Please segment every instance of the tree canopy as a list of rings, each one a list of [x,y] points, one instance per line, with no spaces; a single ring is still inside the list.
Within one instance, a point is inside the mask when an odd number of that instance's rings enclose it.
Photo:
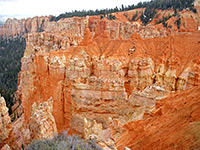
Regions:
[[[17,89],[17,86],[18,74],[20,70],[21,64],[20,62],[24,52],[26,44],[25,43],[25,38],[21,36],[17,36],[17,37],[0,38],[0,82],[0,92],[5,99],[7,104],[7,107],[9,107],[9,111],[11,114],[11,106],[13,105],[13,101],[14,93]]]

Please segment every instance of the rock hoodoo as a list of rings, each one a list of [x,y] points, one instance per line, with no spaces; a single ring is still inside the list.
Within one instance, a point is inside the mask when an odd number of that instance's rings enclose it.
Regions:
[[[12,126],[10,117],[8,113],[8,108],[6,107],[6,103],[3,97],[0,96],[0,143],[1,141],[0,145],[1,149],[4,145],[4,149],[9,147],[10,144],[14,150],[15,149],[18,148],[16,144],[16,140],[13,134],[13,128]]]
[[[9,135],[12,130],[11,120],[8,113],[8,108],[6,107],[6,103],[3,97],[0,97],[0,112],[1,120],[0,124],[1,134],[1,139],[2,141],[6,140],[9,136]]]
[[[57,128],[56,126],[54,117],[52,116],[53,106],[53,99],[51,98],[46,102],[40,103],[38,107],[37,107],[36,103],[33,104],[31,110],[31,115],[30,119],[29,128],[31,136],[31,139],[41,139],[48,138],[52,137],[57,134]]]

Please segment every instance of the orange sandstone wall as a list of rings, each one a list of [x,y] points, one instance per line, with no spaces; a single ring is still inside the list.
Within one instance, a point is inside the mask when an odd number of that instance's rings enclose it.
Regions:
[[[130,38],[120,39],[112,39],[112,31],[106,30],[98,36],[92,36],[93,33],[86,27],[83,40],[74,38],[75,42],[80,44],[71,45],[70,49],[60,47],[64,46],[63,42],[57,40],[59,36],[65,37],[69,34],[63,34],[59,32],[55,34],[53,40],[48,39],[52,37],[52,33],[44,33],[28,35],[27,40],[27,47],[22,62],[18,92],[24,106],[25,118],[26,122],[30,116],[31,105],[35,102],[39,104],[50,97],[54,98],[53,112],[56,122],[58,131],[71,127],[74,131],[82,133],[83,129],[83,118],[95,119],[103,123],[106,129],[108,117],[118,118],[125,123],[130,120],[129,116],[135,112],[139,111],[135,104],[129,101],[137,101],[130,96],[133,91],[141,97],[139,93],[153,84],[164,88],[165,92],[164,96],[171,91],[187,89],[199,84],[199,54],[200,47],[198,42],[199,32],[171,36],[163,38],[156,38],[143,40],[140,36],[133,34]],[[155,99],[150,98],[150,102],[144,105],[144,110],[149,110],[155,103]],[[48,47],[49,43],[53,45]],[[144,94],[146,98],[149,95]]]
[[[194,95],[198,93],[200,80],[200,40],[199,42],[200,32],[196,30],[200,25],[199,13],[195,14],[189,11],[184,11],[180,12],[181,22],[180,30],[178,30],[175,22],[177,18],[172,17],[166,22],[173,28],[164,28],[162,24],[154,25],[154,23],[165,16],[172,15],[174,11],[170,10],[158,11],[158,18],[156,18],[146,26],[142,26],[140,20],[136,21],[130,21],[133,15],[138,11],[144,11],[144,9],[138,9],[125,12],[115,13],[117,19],[112,21],[105,18],[100,21],[100,16],[94,16],[82,18],[77,17],[61,19],[57,22],[49,22],[50,17],[36,17],[22,20],[10,19],[4,25],[0,27],[0,36],[14,36],[18,34],[26,34],[26,49],[23,57],[21,61],[22,65],[18,83],[18,89],[17,93],[21,100],[24,108],[24,117],[25,125],[28,126],[31,115],[31,107],[35,102],[37,106],[52,97],[54,101],[53,106],[53,112],[58,132],[70,128],[72,132],[83,134],[88,138],[93,131],[88,127],[88,134],[84,126],[93,127],[100,138],[105,137],[100,134],[101,130],[105,132],[107,139],[111,138],[110,120],[114,120],[112,124],[120,124],[118,129],[112,132],[112,136],[116,140],[118,148],[126,146],[135,149],[139,148],[144,145],[148,148],[159,143],[161,134],[154,133],[159,131],[150,126],[151,131],[145,128],[149,121],[155,121],[156,128],[162,130],[162,123],[167,121],[168,107],[170,116],[176,121],[180,114],[181,121],[185,120],[183,116],[185,113],[180,106],[184,97],[182,90],[187,90],[185,94],[190,96],[186,99],[188,114],[192,114],[191,110],[197,111],[193,104],[198,106],[197,99],[189,93],[195,91]],[[162,137],[163,143],[160,148],[172,148],[166,145],[178,148],[184,147],[179,144],[180,142],[175,139],[175,135],[183,141],[183,145],[194,146],[186,140],[196,141],[194,139],[186,137],[188,132],[195,133],[198,128],[197,117],[196,112],[193,118],[194,124],[188,126],[188,123],[174,125],[170,131],[175,131],[179,125],[184,129],[179,132],[173,132],[174,143],[170,143],[170,137],[168,141]],[[160,106],[157,101],[164,98],[166,105]],[[22,139],[21,143],[28,143],[29,139],[29,133],[26,138]],[[155,140],[149,142],[145,140],[155,135]],[[140,139],[142,143],[134,140],[141,133]],[[172,114],[177,110],[180,110],[174,118]],[[176,96],[171,95],[172,92],[178,92]],[[18,130],[16,127],[14,130],[18,137]],[[164,135],[168,136],[168,132],[163,131]],[[167,125],[172,126],[172,122],[169,121]],[[25,131],[26,127],[22,127],[21,131]],[[181,139],[180,134],[186,135]],[[23,124],[23,120],[16,123]],[[158,118],[163,121],[159,124]],[[123,126],[122,131],[117,130]],[[178,102],[172,102],[175,98]],[[136,121],[144,118],[144,121]],[[165,125],[163,130],[167,130]],[[196,7],[199,12],[199,6]],[[132,129],[137,126],[136,130]],[[192,103],[188,103],[189,99]],[[167,105],[175,105],[170,107]],[[132,133],[133,137],[129,137]]]

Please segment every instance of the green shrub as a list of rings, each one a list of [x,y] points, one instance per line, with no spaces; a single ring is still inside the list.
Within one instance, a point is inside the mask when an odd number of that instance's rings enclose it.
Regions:
[[[86,141],[84,140],[79,136],[75,135],[71,136],[67,135],[67,132],[65,132],[60,134],[59,134],[54,137],[52,138],[54,139],[50,139],[36,140],[32,141],[27,147],[27,150],[102,150],[102,148],[98,145],[97,145],[95,141],[91,140]]]

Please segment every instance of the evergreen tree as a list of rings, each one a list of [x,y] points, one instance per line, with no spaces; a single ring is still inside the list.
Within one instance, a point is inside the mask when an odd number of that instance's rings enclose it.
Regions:
[[[181,18],[179,18],[176,20],[177,28],[180,29],[181,22]]]
[[[124,9],[125,11],[124,6],[122,3],[121,10],[124,11]]]
[[[1,95],[5,98],[7,106],[9,109],[9,113],[11,113],[11,108],[13,104],[13,100],[15,91],[17,90],[17,86],[18,74],[20,70],[21,65],[20,61],[23,55],[25,48],[25,38],[22,36],[16,36],[15,38],[11,37],[5,38],[1,37],[0,40],[0,84],[0,91]]]

